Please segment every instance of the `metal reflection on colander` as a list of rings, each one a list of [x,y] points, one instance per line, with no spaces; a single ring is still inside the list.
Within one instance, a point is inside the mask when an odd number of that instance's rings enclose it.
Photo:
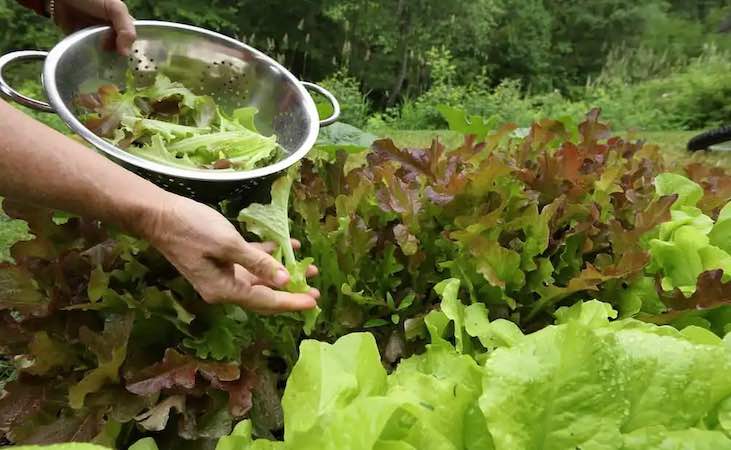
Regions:
[[[159,21],[136,21],[135,25],[138,37],[128,58],[104,49],[112,31],[109,27],[96,27],[83,30],[66,37],[49,52],[33,51],[13,52],[0,57],[0,92],[3,96],[36,110],[57,113],[71,130],[115,162],[168,190],[203,201],[214,202],[242,194],[253,196],[269,187],[273,180],[306,155],[315,143],[320,128],[336,121],[340,111],[338,102],[330,92],[315,84],[300,81],[286,69],[265,54],[239,41],[208,30],[186,25]],[[264,134],[276,134],[279,143],[285,152],[284,158],[269,166],[243,172],[225,172],[168,166],[130,154],[91,132],[79,121],[75,98],[80,94],[91,92],[105,84],[114,84],[124,89],[127,72],[133,70],[136,85],[143,86],[153,83],[158,72],[181,83],[197,94],[211,96],[224,111],[250,105],[257,108],[256,126]],[[44,59],[43,87],[49,103],[29,98],[14,90],[3,77],[3,70],[9,63],[24,59]],[[306,90],[312,90],[326,97],[333,105],[333,116],[321,121],[314,101]]]

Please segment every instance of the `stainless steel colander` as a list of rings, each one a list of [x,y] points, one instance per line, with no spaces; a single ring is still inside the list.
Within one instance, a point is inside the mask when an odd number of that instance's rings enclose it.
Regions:
[[[35,110],[57,113],[72,130],[113,161],[170,191],[206,202],[213,202],[236,197],[255,197],[266,191],[273,180],[306,155],[315,143],[320,128],[336,121],[340,112],[338,102],[330,92],[317,85],[300,81],[274,60],[261,52],[239,41],[208,30],[186,25],[159,21],[136,21],[137,37],[129,59],[107,50],[111,27],[95,27],[80,31],[65,38],[49,52],[35,51],[13,52],[0,57],[0,94]],[[180,82],[197,94],[211,95],[225,112],[244,106],[255,106],[259,111],[255,119],[258,129],[265,135],[275,134],[287,156],[271,166],[243,172],[219,172],[212,170],[178,168],[160,164],[128,153],[94,134],[80,122],[74,99],[78,94],[93,92],[101,85],[112,83],[124,89],[127,71],[133,69],[137,86],[151,85],[157,73],[162,73],[172,80]],[[44,59],[42,82],[49,103],[29,98],[14,90],[2,77],[3,69],[9,63],[24,59]],[[306,90],[317,91],[332,103],[334,115],[320,122],[315,104]]]

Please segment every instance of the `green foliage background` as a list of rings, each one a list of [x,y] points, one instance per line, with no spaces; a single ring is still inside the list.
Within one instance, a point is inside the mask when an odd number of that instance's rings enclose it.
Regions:
[[[652,0],[640,3],[629,0],[594,0],[588,3],[559,0],[350,0],[258,1],[130,0],[126,2],[136,18],[170,20],[202,26],[239,38],[272,55],[303,79],[322,81],[336,92],[344,105],[344,121],[360,127],[418,129],[447,127],[434,107],[443,103],[464,107],[468,112],[528,123],[537,117],[584,114],[590,106],[602,106],[605,118],[621,128],[662,129],[698,129],[727,121],[731,79],[727,52],[731,47],[731,39],[715,31],[731,10],[727,0]],[[0,0],[0,50],[51,47],[61,36],[49,22],[18,6],[14,0]],[[16,69],[13,77],[33,93],[34,72],[29,68]]]

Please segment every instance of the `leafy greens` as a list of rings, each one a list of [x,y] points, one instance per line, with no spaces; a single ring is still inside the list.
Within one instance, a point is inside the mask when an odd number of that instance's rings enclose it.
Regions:
[[[220,439],[217,449],[336,449],[369,450],[389,448],[430,450],[467,449],[481,450],[598,448],[630,450],[675,448],[694,449],[726,448],[731,445],[726,406],[731,402],[731,380],[725,375],[731,367],[731,347],[710,332],[692,327],[681,331],[628,319],[609,322],[616,313],[609,305],[594,300],[558,310],[558,324],[527,335],[513,328],[512,337],[485,354],[485,349],[462,352],[442,338],[457,338],[460,327],[454,322],[455,336],[434,336],[424,354],[404,359],[390,375],[382,367],[376,342],[369,332],[346,335],[333,344],[305,340],[284,394],[285,433],[283,442],[252,439],[250,421],[241,422],[231,436]],[[466,333],[464,338],[475,339],[499,334],[502,320]],[[467,308],[446,289],[442,307],[442,320],[455,321],[444,313],[446,301],[456,301],[456,309]],[[458,280],[448,280],[449,285],[458,286]]]
[[[471,135],[452,150],[437,142],[423,148],[404,147],[345,125],[325,134],[298,171],[274,183],[271,204],[251,205],[240,214],[244,230],[280,244],[276,255],[292,272],[291,290],[305,290],[305,261],[297,261],[288,239],[297,238],[322,271],[313,283],[322,292],[319,314],[258,316],[233,305],[207,305],[163,257],[146,244],[93,222],[7,201],[2,205],[15,231],[3,242],[9,253],[0,267],[0,343],[5,367],[13,368],[0,401],[0,434],[13,446],[79,441],[124,449],[147,450],[177,448],[232,450],[290,448],[566,448],[729,448],[728,347],[721,340],[731,329],[731,285],[725,270],[731,177],[725,170],[695,162],[686,166],[666,161],[657,147],[612,136],[593,110],[580,125],[544,119],[521,131],[446,109],[451,125]],[[197,139],[190,129],[220,129],[224,134],[253,124],[254,110],[240,110],[228,117],[178,90],[174,108],[198,108],[189,121],[166,126],[145,121],[163,159],[169,143]],[[132,128],[147,104],[110,90],[109,112]],[[684,248],[689,256],[681,260],[673,248]],[[160,83],[159,93],[180,88]]]
[[[225,115],[211,97],[197,95],[180,83],[172,81],[162,74],[158,74],[151,86],[137,88],[133,77],[128,77],[126,89],[122,92],[114,85],[102,85],[95,93],[79,95],[77,103],[83,112],[84,123],[89,129],[132,154],[163,164],[185,168],[197,168],[223,170],[249,170],[269,164],[281,155],[275,136],[265,137],[257,131],[253,120],[258,111],[251,106],[234,110],[231,118]]]

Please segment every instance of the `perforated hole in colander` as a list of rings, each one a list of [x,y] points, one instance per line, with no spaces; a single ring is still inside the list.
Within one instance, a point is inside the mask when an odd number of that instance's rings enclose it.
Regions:
[[[155,81],[156,74],[161,73],[174,82],[180,82],[198,95],[211,95],[224,112],[231,113],[235,108],[251,105],[260,109],[255,121],[265,135],[276,134],[280,144],[291,152],[300,148],[312,129],[308,116],[307,108],[300,104],[301,95],[286,82],[286,71],[241,48],[230,49],[218,42],[202,40],[200,45],[192,44],[186,39],[169,39],[169,34],[148,36],[142,32],[130,57],[122,60],[122,64],[133,70],[132,75],[142,88]],[[183,177],[178,178],[159,173],[145,164],[139,164],[144,168],[133,171],[166,189],[172,189],[185,195],[209,197],[232,192],[242,193],[258,186],[268,184],[270,180],[249,180],[232,182],[228,185],[219,181],[197,181]],[[95,69],[95,76],[106,78],[124,86],[124,76],[119,73],[119,65],[112,61],[107,67]],[[128,164],[130,169],[136,165]]]

